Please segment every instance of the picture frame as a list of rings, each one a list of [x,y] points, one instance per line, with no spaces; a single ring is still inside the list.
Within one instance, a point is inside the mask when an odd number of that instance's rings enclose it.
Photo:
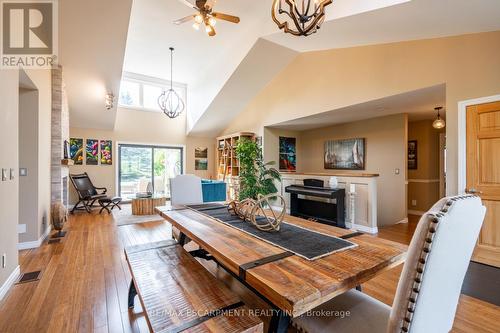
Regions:
[[[296,138],[288,137],[283,137],[279,136],[279,170],[289,172],[296,172],[296,162],[297,164],[296,155]]]
[[[408,154],[407,158],[408,162],[408,169],[410,170],[414,170],[418,169],[418,144],[417,140],[411,140],[409,141],[408,142]]]
[[[366,162],[366,142],[365,138],[355,138],[351,139],[339,139],[326,141],[324,149],[324,169],[347,170],[365,170]]]

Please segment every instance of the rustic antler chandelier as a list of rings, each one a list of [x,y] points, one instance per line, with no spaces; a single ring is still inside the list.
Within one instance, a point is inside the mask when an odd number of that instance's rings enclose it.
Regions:
[[[316,32],[321,26],[325,19],[325,7],[331,4],[334,0],[274,0],[272,10],[272,18],[279,28],[284,30],[285,33],[290,33],[296,36],[307,36]]]

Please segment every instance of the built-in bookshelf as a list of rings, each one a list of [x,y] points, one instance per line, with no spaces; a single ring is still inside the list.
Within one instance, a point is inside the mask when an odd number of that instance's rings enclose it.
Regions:
[[[225,181],[227,184],[227,196],[228,200],[233,200],[238,198],[239,188],[239,183],[240,165],[236,153],[236,145],[241,138],[247,138],[253,140],[255,139],[255,134],[248,132],[242,132],[220,137],[217,138],[217,179]]]

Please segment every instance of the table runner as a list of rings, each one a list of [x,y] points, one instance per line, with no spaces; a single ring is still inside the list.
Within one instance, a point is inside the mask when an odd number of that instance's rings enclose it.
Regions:
[[[357,246],[355,243],[336,237],[309,230],[283,221],[279,232],[266,232],[258,229],[250,223],[243,220],[236,216],[232,215],[228,212],[227,205],[217,204],[204,204],[202,205],[188,205],[187,207],[202,214],[206,215],[220,222],[240,230],[273,245],[283,249],[308,260],[315,260],[337,252],[349,249]]]

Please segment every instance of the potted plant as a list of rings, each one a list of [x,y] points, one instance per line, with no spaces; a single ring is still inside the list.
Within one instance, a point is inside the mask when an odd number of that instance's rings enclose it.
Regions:
[[[277,169],[270,167],[276,163],[273,161],[264,163],[261,147],[254,141],[247,138],[241,138],[236,145],[236,152],[240,165],[240,182],[239,201],[243,200],[247,198],[258,199],[258,194],[265,195],[272,194],[278,192],[274,181],[281,181],[281,176]]]

